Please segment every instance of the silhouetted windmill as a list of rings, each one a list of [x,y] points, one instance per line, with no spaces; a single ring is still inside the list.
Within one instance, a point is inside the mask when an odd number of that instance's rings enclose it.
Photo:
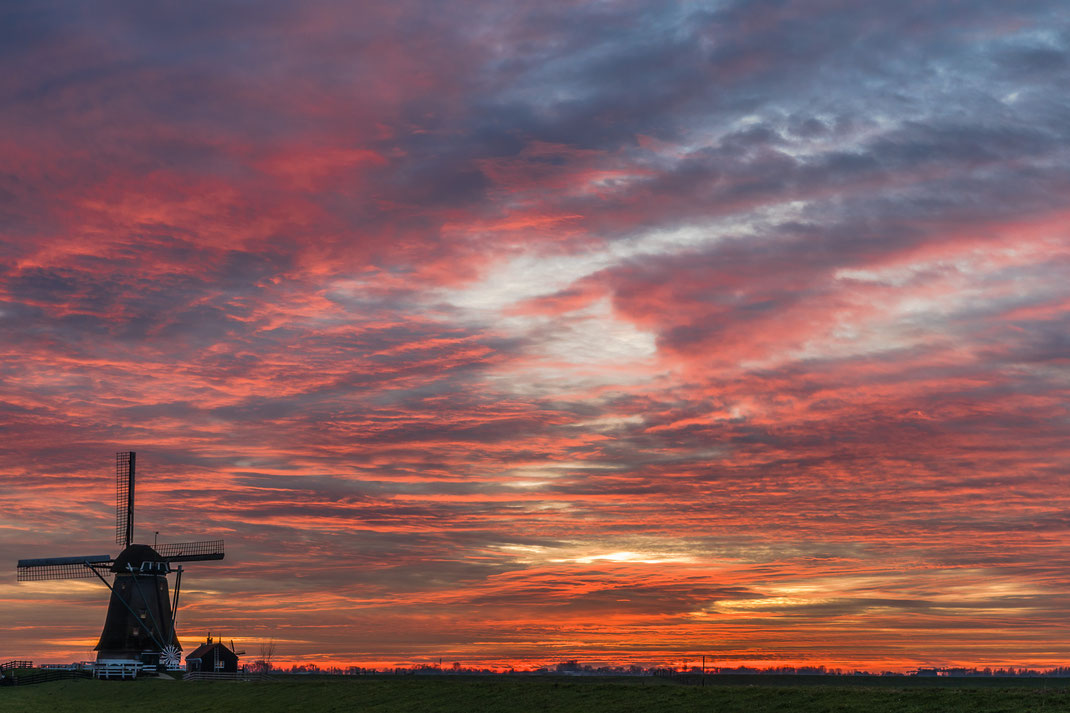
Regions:
[[[104,627],[96,648],[98,663],[137,663],[141,666],[158,666],[177,667],[181,661],[181,647],[174,630],[183,569],[181,565],[172,570],[171,563],[224,559],[223,540],[217,540],[157,545],[133,544],[133,533],[135,481],[135,452],[116,453],[117,506],[116,515],[116,542],[124,547],[117,557],[101,555],[18,560],[18,581],[60,580],[98,577],[111,590],[111,597]],[[167,576],[172,571],[177,572],[173,600],[169,596]],[[114,584],[107,581],[114,574]]]

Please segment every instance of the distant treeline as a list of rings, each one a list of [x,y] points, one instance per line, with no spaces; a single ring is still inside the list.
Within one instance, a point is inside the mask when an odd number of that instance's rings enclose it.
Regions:
[[[341,667],[320,667],[314,664],[295,665],[288,668],[271,666],[265,673],[357,676],[362,675],[547,675],[551,674],[579,676],[657,676],[662,677],[708,675],[784,675],[817,676],[944,677],[1070,677],[1070,667],[1058,667],[1047,669],[1036,669],[1023,667],[981,668],[925,667],[907,672],[849,670],[822,666],[783,666],[764,668],[740,667],[692,666],[668,667],[660,666],[644,667],[635,665],[605,666],[582,665],[573,659],[549,666],[524,669],[508,668],[466,667],[457,662],[447,666],[429,664],[408,666],[402,665],[384,668],[370,668],[357,666]]]

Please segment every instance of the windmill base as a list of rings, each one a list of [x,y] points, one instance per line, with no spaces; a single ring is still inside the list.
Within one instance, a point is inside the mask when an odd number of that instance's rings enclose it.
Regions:
[[[165,669],[166,665],[160,652],[151,650],[139,651],[124,650],[118,651],[99,652],[93,667],[96,678],[132,678],[138,675],[153,675]]]

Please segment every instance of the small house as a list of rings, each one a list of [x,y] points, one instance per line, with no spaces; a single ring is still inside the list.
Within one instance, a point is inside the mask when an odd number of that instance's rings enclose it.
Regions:
[[[206,672],[213,673],[228,672],[235,673],[239,670],[238,665],[238,654],[220,641],[213,642],[212,636],[208,636],[205,643],[200,645],[186,657],[186,672]]]

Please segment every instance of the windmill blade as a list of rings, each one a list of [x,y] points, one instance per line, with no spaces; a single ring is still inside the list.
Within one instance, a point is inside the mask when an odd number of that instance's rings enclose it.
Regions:
[[[121,452],[116,454],[116,477],[117,491],[116,510],[116,542],[125,548],[129,546],[133,538],[135,468],[136,452]]]
[[[95,555],[93,556],[49,558],[19,560],[17,564],[17,581],[36,581],[70,579],[91,578],[97,576],[94,571],[110,567],[113,561],[109,555]]]
[[[212,560],[219,560],[224,558],[224,540],[209,540],[205,541],[156,545],[155,549],[162,558],[169,562],[178,562]]]

